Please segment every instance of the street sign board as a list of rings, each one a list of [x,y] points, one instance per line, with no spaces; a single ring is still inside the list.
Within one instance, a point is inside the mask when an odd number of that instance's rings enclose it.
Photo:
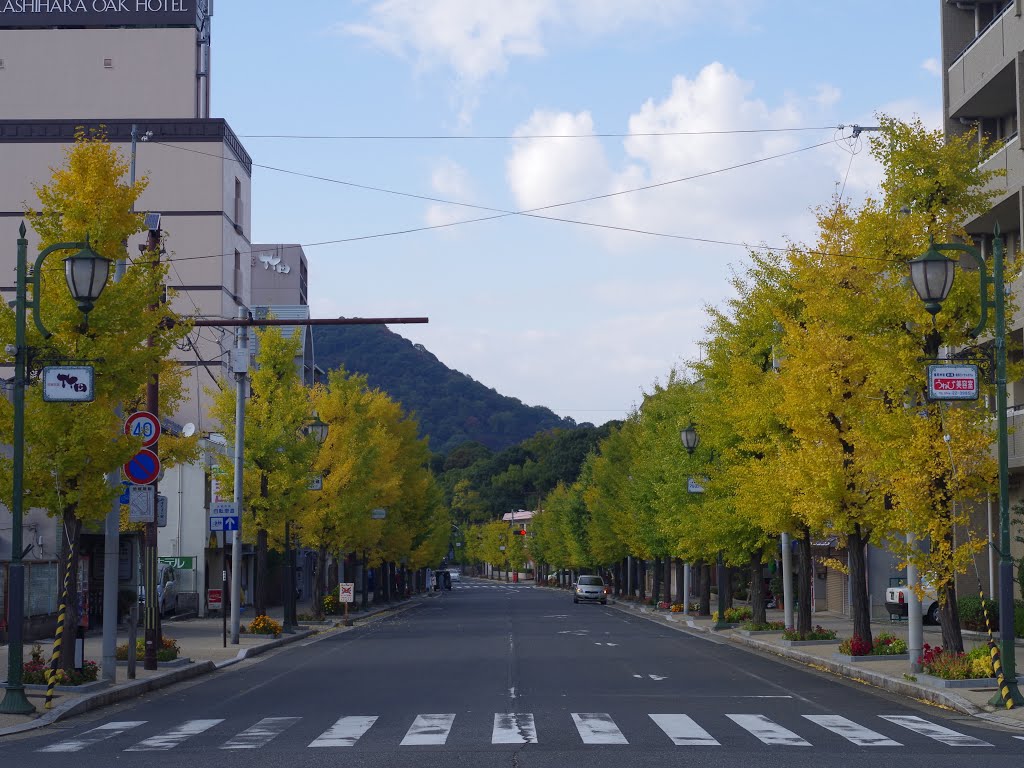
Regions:
[[[130,485],[129,490],[129,521],[136,523],[153,523],[155,496],[155,488],[151,485]]]
[[[223,594],[221,589],[207,589],[207,606],[208,610],[220,610],[223,604],[222,595]]]
[[[339,602],[344,603],[350,603],[354,602],[354,583],[339,583]]]
[[[937,364],[928,366],[928,399],[933,400],[977,400],[979,395],[979,379],[978,366],[970,364]]]
[[[144,411],[131,414],[126,420],[124,426],[124,433],[128,436],[143,439],[142,447],[146,448],[151,446],[158,441],[161,431],[160,422],[154,414]]]
[[[157,495],[157,527],[166,527],[167,525],[168,499],[166,495]]]
[[[323,476],[321,475],[310,476],[310,478],[307,486],[308,490],[315,491],[321,491],[323,488]]]
[[[704,488],[697,479],[690,477],[687,481],[687,489],[689,493],[704,493]]]
[[[210,532],[223,531],[235,531],[239,530],[239,519],[237,515],[215,516],[211,515],[209,525]]]
[[[175,570],[194,570],[196,567],[196,560],[195,556],[171,556],[169,557],[158,557],[158,563],[165,564],[172,566]]]
[[[371,519],[376,520],[381,520],[386,519],[386,510],[382,508],[376,508],[371,511]]]
[[[130,500],[129,493],[130,493],[129,489],[131,485],[131,483],[125,480],[121,481],[122,487],[122,491],[119,500],[120,504],[124,505],[129,504]]]
[[[210,515],[219,517],[228,516],[233,516],[237,514],[236,506],[233,501],[224,502],[215,502],[211,504]]]
[[[124,476],[132,482],[139,485],[147,485],[153,483],[159,476],[161,467],[159,457],[151,450],[143,448],[127,463],[123,467]]]
[[[92,366],[47,366],[42,369],[43,399],[47,402],[92,402],[94,398],[94,370]]]

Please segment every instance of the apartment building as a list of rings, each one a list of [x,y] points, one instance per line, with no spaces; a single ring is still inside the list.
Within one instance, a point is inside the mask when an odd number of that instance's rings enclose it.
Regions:
[[[137,176],[148,177],[149,185],[137,204],[137,210],[160,213],[173,302],[178,313],[206,318],[237,318],[239,308],[250,306],[251,158],[226,120],[210,117],[211,0],[155,0],[119,2],[11,0],[0,3],[0,190],[0,292],[12,299],[17,232],[26,206],[35,204],[34,186],[48,182],[51,168],[60,166],[78,128],[102,129],[127,158],[131,156],[134,127]],[[179,566],[179,589],[202,613],[209,534],[207,525],[208,481],[205,463],[167,469],[159,489],[168,499],[168,521],[159,536],[159,554]],[[161,414],[166,429],[192,425],[201,433],[217,428],[207,418],[208,391],[221,376],[227,376],[232,333],[204,327],[192,333],[189,347],[178,354],[190,399],[173,414]],[[27,514],[26,527],[34,546],[28,557],[27,615],[38,616],[54,610],[56,571],[53,561],[60,550],[53,521],[38,509]],[[10,557],[9,513],[0,507],[0,619],[3,615],[4,561]],[[134,583],[135,540],[122,540],[120,581]],[[88,559],[99,555],[83,542],[84,580],[90,593],[101,595],[101,569],[89,570]],[[129,243],[128,254],[137,254],[143,235]],[[94,537],[88,545],[102,549],[102,537]],[[224,447],[204,442],[206,454]],[[30,228],[30,254],[38,245]],[[90,598],[90,608],[99,616],[97,601]],[[113,259],[124,254],[102,254]]]
[[[987,258],[993,252],[993,233],[997,226],[1008,254],[1021,250],[1024,225],[1024,152],[1018,130],[1024,107],[1024,0],[940,0],[943,117],[946,136],[974,135],[987,136],[1004,142],[1000,150],[981,160],[984,168],[1005,170],[1005,177],[993,179],[990,187],[997,193],[990,210],[966,222],[966,228]],[[1024,381],[1011,381],[1007,383],[1010,433],[1009,441],[1010,507],[1024,499]],[[998,517],[996,500],[974,511],[974,530],[984,532],[998,544]],[[990,549],[978,556],[977,565],[986,591],[996,586],[995,553]],[[1020,313],[1007,320],[1011,354],[1021,347],[1024,316]],[[1018,303],[1024,305],[1024,283],[1019,280],[1011,287]],[[961,586],[972,592],[977,588],[973,573]],[[1014,557],[1020,557],[1019,545],[1014,544]]]

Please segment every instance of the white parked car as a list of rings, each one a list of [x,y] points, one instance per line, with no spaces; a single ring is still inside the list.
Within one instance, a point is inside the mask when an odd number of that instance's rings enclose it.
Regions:
[[[885,604],[890,616],[908,617],[911,590],[907,585],[887,587]],[[922,615],[927,622],[938,625],[940,619],[938,599],[936,590],[928,582],[921,582],[924,589],[924,595],[920,603]]]

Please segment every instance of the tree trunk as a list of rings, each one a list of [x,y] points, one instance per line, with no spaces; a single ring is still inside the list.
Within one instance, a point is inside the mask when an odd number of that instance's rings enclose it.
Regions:
[[[860,524],[854,524],[854,531],[848,535],[848,545],[850,580],[852,597],[851,604],[853,619],[853,635],[871,645],[873,641],[870,623],[870,606],[868,592],[865,551],[868,539],[862,530]]]
[[[639,599],[641,603],[646,602],[646,580],[647,572],[645,559],[640,559],[638,562]]]
[[[811,539],[809,529],[805,527],[798,543],[797,631],[800,638],[804,638],[812,629],[812,619],[810,585],[812,562],[811,557]]]
[[[79,596],[77,579],[79,558],[81,523],[76,516],[74,506],[64,509],[61,532],[63,537],[58,571],[59,599],[63,600],[63,588],[67,586],[62,642],[58,664],[59,668],[69,672],[74,669],[76,632],[79,622]]]
[[[323,602],[326,591],[327,583],[327,550],[325,546],[321,546],[318,551],[317,558],[317,568],[314,581],[312,613],[316,619],[322,620],[323,616]]]
[[[942,648],[959,653],[964,652],[963,640],[956,594],[955,581],[951,581],[942,591],[939,597],[939,612],[942,634]]]
[[[685,606],[688,598],[684,590],[684,570],[685,566],[683,562],[680,558],[675,558],[676,595],[676,602]]]
[[[674,568],[673,569],[674,558],[666,556],[664,560],[664,599],[671,604],[673,602],[672,597],[672,579]]]
[[[656,556],[653,561],[653,573],[652,596],[653,601],[656,605],[660,601],[661,583],[661,559]]]
[[[750,595],[753,624],[767,624],[766,609],[766,602],[764,594],[764,568],[760,549],[750,555],[750,576],[751,580]]]
[[[694,565],[699,574],[699,602],[698,615],[703,616],[711,616],[710,580],[711,582],[710,564],[700,561]]]
[[[261,527],[257,530],[256,564],[252,594],[252,601],[254,609],[254,616],[266,615],[268,598],[268,535],[266,530]],[[269,498],[269,476],[265,473],[260,474],[260,496],[264,499]]]
[[[369,581],[368,576],[368,561],[366,550],[363,553],[361,568],[361,604],[364,611],[368,608],[368,585]]]

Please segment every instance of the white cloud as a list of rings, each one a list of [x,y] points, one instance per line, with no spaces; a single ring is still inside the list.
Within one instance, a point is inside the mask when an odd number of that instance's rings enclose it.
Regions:
[[[419,70],[451,70],[457,77],[456,94],[461,104],[461,117],[464,123],[475,105],[480,85],[488,78],[505,72],[513,59],[544,57],[553,42],[596,38],[621,33],[630,26],[645,24],[661,29],[704,16],[742,24],[746,0],[556,0],[380,0],[371,6],[364,21],[335,26],[333,33],[357,37],[390,54],[411,59]]]
[[[941,76],[941,66],[939,60],[936,58],[928,58],[922,62],[921,67],[927,72],[936,76]]]
[[[431,177],[431,187],[438,197],[468,203],[475,203],[475,198],[471,177],[465,168],[451,159],[443,158],[436,165]],[[463,220],[473,213],[472,209],[454,205],[433,204],[428,207],[425,218],[429,226],[442,226]]]
[[[842,94],[839,88],[829,84],[826,84],[819,87],[814,100],[817,105],[822,108],[827,108],[836,104],[840,99]]]
[[[841,167],[844,172],[849,157],[838,148],[825,147],[759,163],[752,162],[832,139],[831,134],[789,133],[717,133],[737,129],[803,127],[816,103],[813,95],[803,102],[791,97],[774,106],[752,96],[753,84],[717,62],[707,66],[693,79],[677,76],[667,97],[647,101],[628,119],[628,133],[676,135],[633,135],[622,141],[623,162],[613,164],[610,148],[595,139],[519,139],[506,163],[506,176],[520,208],[530,208],[684,179],[689,179],[594,202],[557,208],[551,214],[618,226],[719,240],[779,244],[786,236],[799,238],[809,235],[809,208],[830,198]],[[517,132],[522,135],[592,132],[590,114],[537,112]],[[628,235],[603,233],[606,245],[634,252],[655,241]],[[692,247],[681,241],[680,249]]]

